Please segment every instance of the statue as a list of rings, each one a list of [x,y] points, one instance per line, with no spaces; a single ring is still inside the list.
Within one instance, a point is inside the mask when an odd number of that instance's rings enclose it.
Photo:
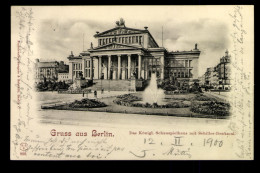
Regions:
[[[91,41],[91,49],[93,49],[93,43]]]
[[[119,18],[121,19],[118,21],[116,21],[116,24],[119,28],[121,26],[125,27],[125,22],[123,18]]]
[[[195,45],[195,50],[197,50],[197,42]]]
[[[116,42],[116,36],[114,34],[113,42]]]

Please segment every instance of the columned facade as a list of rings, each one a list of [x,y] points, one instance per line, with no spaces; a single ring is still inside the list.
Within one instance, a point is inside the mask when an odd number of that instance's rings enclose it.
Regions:
[[[144,67],[142,69],[142,63],[143,61],[142,54],[112,54],[108,55],[104,55],[92,56],[82,58],[82,66],[84,70],[83,71],[82,75],[88,79],[98,79],[119,80],[125,80],[130,79],[133,75],[137,79],[145,79],[145,74],[147,74],[148,73]],[[94,76],[95,71],[99,74],[95,75]],[[97,63],[94,62],[96,59]],[[97,70],[93,70],[95,68],[96,69],[97,68]],[[97,67],[94,65],[97,64]],[[87,70],[89,69],[93,69],[91,70]],[[88,76],[88,72],[90,73]]]
[[[147,28],[143,29],[138,29],[128,28],[124,25],[121,25],[114,28],[94,35],[98,43],[95,48],[91,43],[91,48],[86,51],[84,51],[77,57],[71,56],[67,58],[70,60],[70,71],[69,75],[73,79],[78,77],[82,70],[83,78],[93,80],[99,79],[110,80],[128,80],[132,79],[143,80],[150,80],[152,72],[156,74],[158,81],[171,80],[177,79],[181,81],[185,81],[192,82],[198,78],[198,61],[200,53],[199,49],[197,49],[197,44],[195,44],[195,48],[190,51],[168,51],[163,47],[160,48]]]

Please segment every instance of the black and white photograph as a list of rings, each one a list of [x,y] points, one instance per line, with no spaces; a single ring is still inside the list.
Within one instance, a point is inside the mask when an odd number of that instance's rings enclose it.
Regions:
[[[11,11],[11,121],[10,160],[254,160],[254,27],[254,5],[206,6],[135,6],[12,6]]]

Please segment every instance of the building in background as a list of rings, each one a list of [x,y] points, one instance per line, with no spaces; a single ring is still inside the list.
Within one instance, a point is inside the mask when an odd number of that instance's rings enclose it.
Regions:
[[[119,80],[123,82],[132,78],[133,77],[138,80],[150,80],[152,73],[156,73],[158,81],[161,82],[167,79],[176,79],[179,81],[179,85],[183,85],[183,83],[189,84],[195,81],[198,81],[198,62],[200,51],[196,44],[194,49],[189,51],[180,51],[170,52],[165,48],[159,46],[149,31],[147,26],[142,29],[129,28],[125,26],[125,23],[122,19],[116,23],[116,27],[112,29],[102,32],[97,32],[94,36],[97,41],[97,46],[94,48],[92,42],[89,51],[84,51],[78,56],[74,56],[73,53],[68,57],[69,61],[69,78],[74,80],[82,73],[84,78],[88,80],[101,80],[99,79],[114,81]]]
[[[220,58],[220,61],[215,67],[207,68],[206,72],[204,73],[202,77],[200,77],[201,81],[200,80],[200,85],[202,85],[215,88],[216,89],[223,89],[228,90],[226,89],[231,89],[232,80],[231,77],[231,73],[230,60],[231,56],[229,55],[228,50],[227,50],[222,58]],[[203,80],[203,76],[205,76],[205,81]]]
[[[223,89],[230,89],[231,87],[232,80],[231,77],[231,71],[230,60],[231,56],[229,54],[227,50],[224,57],[220,58],[220,62],[217,66],[216,68],[218,69],[219,83],[219,87]]]
[[[69,77],[69,73],[68,72],[66,73],[58,73],[58,82],[62,82],[71,83],[72,81]]]
[[[199,85],[204,87],[205,85],[205,80],[206,82],[205,77],[206,77],[205,74],[205,72],[201,77],[197,78],[199,79]]]
[[[52,61],[40,62],[40,60],[38,59],[36,59],[35,68],[36,73],[35,74],[35,82],[37,83],[46,80],[57,81],[58,79],[58,73],[68,73],[69,71],[69,66],[65,64],[64,63],[63,61],[57,62],[59,61]]]

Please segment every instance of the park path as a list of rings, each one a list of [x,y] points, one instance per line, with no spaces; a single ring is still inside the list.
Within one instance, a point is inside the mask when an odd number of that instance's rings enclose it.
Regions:
[[[36,95],[37,99],[39,100],[37,101],[38,105],[37,107],[39,108],[43,105],[49,105],[49,106],[57,104],[63,104],[72,102],[76,100],[80,100],[84,98],[95,99],[94,94],[95,93],[84,94],[84,96],[83,98],[83,94],[60,94],[56,92],[40,92],[36,93]],[[101,95],[101,91],[97,91],[97,99],[103,98],[107,98],[112,97],[119,95],[126,94],[129,92],[127,91],[107,91],[102,94]]]
[[[231,93],[229,92],[219,92],[221,93],[217,92],[204,92],[205,95],[208,96],[214,97],[225,101],[228,102],[230,102],[231,98]]]

